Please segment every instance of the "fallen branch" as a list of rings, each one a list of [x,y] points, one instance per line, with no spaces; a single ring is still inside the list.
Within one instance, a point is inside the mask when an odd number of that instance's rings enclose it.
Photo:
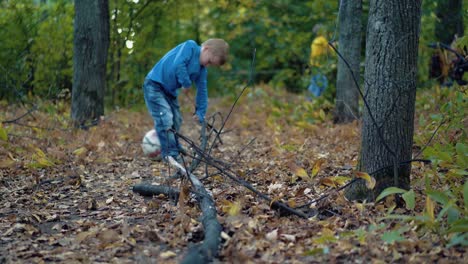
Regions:
[[[150,197],[156,195],[163,194],[167,196],[173,200],[177,201],[180,193],[177,189],[168,186],[162,185],[155,185],[143,184],[140,184],[133,186],[133,192],[135,192],[143,196],[145,196]]]
[[[220,237],[222,228],[217,219],[217,213],[215,204],[213,198],[206,190],[203,185],[198,179],[198,178],[189,172],[180,164],[171,157],[167,158],[171,165],[177,168],[188,177],[192,184],[202,212],[202,223],[204,228],[205,236],[203,243],[190,248],[187,254],[184,258],[181,263],[206,263],[211,262],[212,259],[217,256],[221,241]]]

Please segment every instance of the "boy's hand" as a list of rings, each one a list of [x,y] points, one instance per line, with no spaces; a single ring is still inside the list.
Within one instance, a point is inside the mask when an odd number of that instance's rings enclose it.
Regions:
[[[200,123],[200,122],[199,118],[197,114],[193,114],[193,119],[199,123]]]
[[[200,118],[196,113],[193,115],[193,119],[199,123],[197,124],[202,124],[203,121],[201,121],[205,119],[200,120]]]

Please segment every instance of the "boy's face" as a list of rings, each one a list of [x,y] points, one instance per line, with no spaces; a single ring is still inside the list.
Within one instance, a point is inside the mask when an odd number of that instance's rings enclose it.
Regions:
[[[221,66],[221,62],[219,57],[212,54],[212,53],[209,47],[204,47],[203,46],[202,51],[200,54],[200,59],[199,57],[200,64],[206,67],[211,66]]]

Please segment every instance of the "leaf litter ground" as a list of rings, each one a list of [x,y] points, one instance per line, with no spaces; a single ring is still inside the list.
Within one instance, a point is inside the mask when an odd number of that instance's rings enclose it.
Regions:
[[[39,110],[13,124],[4,125],[8,132],[8,140],[0,145],[0,183],[0,262],[12,263],[19,262],[41,263],[58,262],[176,263],[181,260],[188,247],[203,240],[203,230],[199,220],[200,212],[190,195],[180,198],[178,203],[164,196],[146,198],[132,192],[132,186],[139,183],[166,184],[182,189],[186,189],[180,180],[166,180],[174,171],[162,163],[151,160],[142,155],[140,144],[142,136],[152,127],[152,122],[145,110],[135,112],[122,110],[110,113],[99,125],[86,131],[66,130],[67,122],[56,116],[67,115],[66,106],[62,104],[55,116]],[[245,188],[224,177],[214,169],[200,166],[196,175],[211,175],[203,183],[214,196],[223,230],[222,246],[217,262],[238,263],[306,263],[332,262],[361,263],[414,262],[419,263],[436,262],[459,263],[467,257],[464,248],[457,247],[447,248],[441,245],[440,237],[409,228],[402,230],[399,222],[379,220],[395,202],[389,199],[380,204],[348,202],[336,189],[350,179],[358,158],[360,140],[358,123],[335,126],[320,114],[323,121],[310,124],[298,122],[280,114],[272,118],[272,107],[265,97],[250,94],[239,101],[221,136],[223,142],[213,149],[212,156],[225,161],[236,174],[273,199],[283,201],[293,208],[325,195],[328,197],[311,206],[319,214],[308,220],[293,216],[280,216],[264,201]],[[199,127],[186,115],[182,133],[199,142]],[[228,99],[212,100],[210,110],[227,114],[231,103]],[[4,120],[10,120],[28,110],[3,106]],[[285,105],[301,104],[301,98],[290,95],[281,99]],[[413,177],[418,177],[425,168],[421,165],[414,168]],[[183,107],[183,113],[191,113],[190,107]],[[185,97],[182,104],[191,104]]]

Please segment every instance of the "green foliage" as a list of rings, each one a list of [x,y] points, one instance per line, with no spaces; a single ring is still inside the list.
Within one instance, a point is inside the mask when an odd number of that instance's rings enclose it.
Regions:
[[[0,76],[4,76],[0,81],[0,98],[14,99],[16,96],[21,97],[29,92],[31,84],[30,82],[33,69],[32,61],[33,63],[34,56],[31,52],[31,47],[37,32],[37,23],[40,13],[37,7],[33,5],[31,1],[27,1],[13,0],[14,1],[0,2],[0,36],[2,36],[2,41],[0,41]]]
[[[387,243],[391,244],[395,242],[402,241],[406,240],[405,239],[402,235],[402,231],[400,230],[394,230],[386,232],[382,235],[382,240],[386,242]]]
[[[396,187],[388,187],[380,193],[381,194],[377,197],[376,202],[377,202],[386,197],[393,194],[402,194],[402,198],[403,198],[406,204],[406,208],[412,211],[415,207],[415,194],[413,190],[406,191],[406,190]]]
[[[3,126],[0,122],[0,140],[5,141],[9,140],[8,139],[8,134],[5,128],[3,128]]]
[[[392,214],[393,210],[384,219],[393,219],[402,220],[410,225],[414,225],[424,232],[432,232],[444,236],[447,247],[459,245],[464,246],[468,244],[466,233],[468,229],[468,181],[466,180],[468,163],[468,153],[466,128],[464,126],[466,119],[464,112],[466,108],[466,92],[456,87],[451,89],[435,87],[433,91],[424,92],[418,96],[417,108],[424,109],[419,118],[419,128],[414,140],[416,145],[423,146],[432,138],[432,140],[423,151],[423,158],[432,160],[432,167],[425,170],[423,176],[424,190],[416,194],[415,190],[408,191],[393,187],[385,189],[378,197],[377,201],[394,194],[401,194],[410,213],[406,215]],[[415,200],[425,201],[424,209],[415,207]],[[393,236],[398,238],[397,233],[389,233],[384,239],[392,240]],[[417,186],[419,182],[417,178],[412,185]],[[437,134],[433,135],[438,126]]]
[[[45,98],[55,98],[62,89],[70,89],[72,80],[73,20],[73,3],[65,0],[54,1],[48,4],[36,4],[32,1],[20,0],[14,0],[0,3],[0,33],[2,37],[0,44],[0,72],[6,77],[0,80],[0,96],[11,100],[25,99],[24,96],[31,94]]]
[[[62,0],[52,4],[42,7],[42,17],[41,22],[38,26],[37,36],[34,41],[32,47],[32,51],[35,55],[34,62],[34,67],[35,71],[33,84],[36,94],[44,98],[56,98],[62,90],[67,90],[71,91],[72,79],[73,23],[73,5],[68,1]]]

